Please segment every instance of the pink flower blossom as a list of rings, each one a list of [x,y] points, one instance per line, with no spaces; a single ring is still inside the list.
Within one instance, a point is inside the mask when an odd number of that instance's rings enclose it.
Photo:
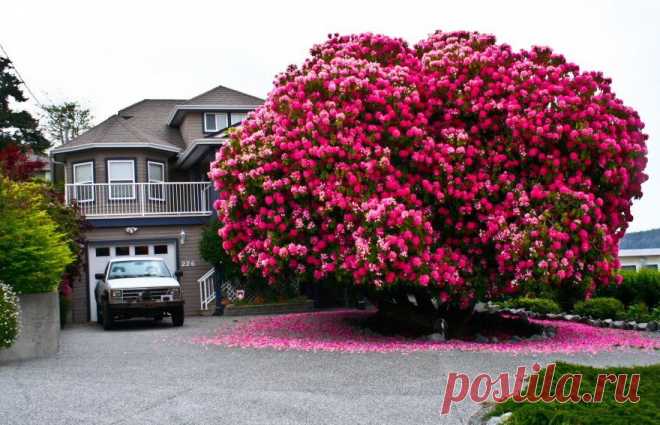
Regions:
[[[449,340],[445,342],[432,342],[425,339],[410,339],[402,337],[380,336],[363,330],[351,324],[358,320],[362,320],[374,312],[366,311],[343,310],[260,317],[221,327],[215,336],[194,338],[194,343],[253,349],[267,348],[281,350],[360,352],[468,351],[501,352],[516,354],[539,353],[596,353],[606,351],[639,349],[654,350],[660,349],[660,339],[635,331],[593,327],[583,324],[562,321],[530,320],[540,325],[553,327],[557,330],[555,336],[546,340],[505,341],[497,343],[485,343],[462,340]]]
[[[423,285],[442,301],[468,306],[478,294],[498,295],[523,291],[530,285],[606,285],[616,283],[618,243],[631,219],[631,200],[640,197],[647,151],[642,123],[636,111],[625,105],[612,91],[609,80],[599,73],[584,71],[547,47],[515,50],[484,33],[439,31],[411,47],[403,40],[375,34],[333,35],[324,43],[312,47],[309,59],[277,76],[267,101],[230,133],[231,141],[218,151],[209,173],[220,198],[214,205],[223,224],[222,243],[244,271],[260,273],[272,282],[289,271],[322,280],[332,276],[378,287],[394,282]],[[274,255],[272,248],[292,245],[307,249],[295,263],[289,261],[294,252],[288,247],[286,256]]]

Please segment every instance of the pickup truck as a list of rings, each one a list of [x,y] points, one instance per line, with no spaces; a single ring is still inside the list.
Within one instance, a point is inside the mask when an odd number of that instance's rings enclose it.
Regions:
[[[97,281],[95,289],[98,322],[107,330],[112,328],[116,320],[126,319],[136,317],[146,317],[161,320],[166,315],[170,315],[174,326],[182,326],[184,322],[184,303],[180,284],[176,279],[181,277],[181,272],[171,273],[163,259],[159,258],[145,257],[138,258],[127,257],[113,259],[109,261],[104,272],[95,274]]]

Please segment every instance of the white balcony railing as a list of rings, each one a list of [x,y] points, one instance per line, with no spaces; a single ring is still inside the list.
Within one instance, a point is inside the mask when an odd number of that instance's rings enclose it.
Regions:
[[[77,204],[83,215],[88,218],[180,216],[210,215],[212,211],[210,187],[210,182],[166,182],[162,183],[105,183],[83,184],[67,184],[65,190],[66,203]]]
[[[200,306],[201,310],[208,310],[209,304],[215,300],[215,295],[214,278],[215,270],[216,269],[212,268],[198,279],[199,288],[200,292]]]

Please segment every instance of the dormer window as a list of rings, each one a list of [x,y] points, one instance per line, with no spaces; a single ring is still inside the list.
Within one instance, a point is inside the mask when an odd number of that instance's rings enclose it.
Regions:
[[[240,124],[241,122],[247,118],[247,113],[241,112],[230,112],[231,126]]]
[[[228,120],[227,113],[223,112],[219,113],[204,113],[204,132],[210,133],[219,131],[228,127]]]

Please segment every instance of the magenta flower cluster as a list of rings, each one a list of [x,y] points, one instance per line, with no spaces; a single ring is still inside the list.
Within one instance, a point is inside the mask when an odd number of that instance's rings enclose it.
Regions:
[[[581,285],[589,290],[616,281],[618,242],[629,224],[632,198],[640,197],[646,162],[645,134],[638,114],[615,97],[608,80],[599,73],[583,71],[546,47],[517,51],[487,35],[466,32],[436,33],[411,48],[404,40],[371,34],[329,37],[329,41],[313,47],[305,63],[278,76],[265,104],[253,113],[218,152],[209,174],[220,196],[215,206],[224,225],[219,233],[224,247],[246,272],[258,272],[272,281],[292,271],[318,280],[330,276],[380,288],[403,282],[428,287],[440,301],[468,306],[477,298],[516,292],[530,283],[549,285]]]

